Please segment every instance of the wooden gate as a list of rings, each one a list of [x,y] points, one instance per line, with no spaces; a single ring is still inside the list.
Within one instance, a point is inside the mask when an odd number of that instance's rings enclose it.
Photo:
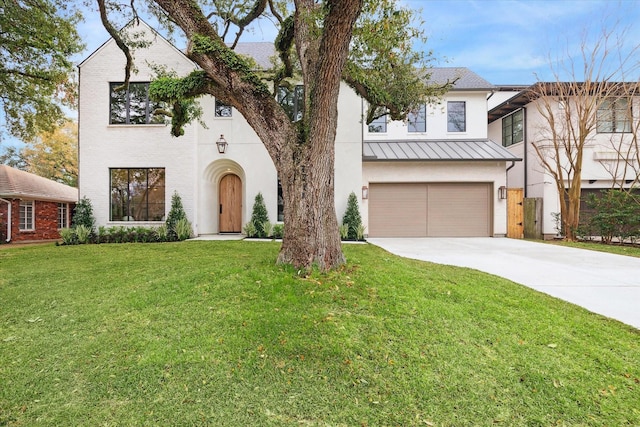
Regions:
[[[542,218],[543,198],[525,198],[524,203],[525,217],[524,222],[525,226],[524,233],[525,238],[530,239],[543,239],[542,228]]]
[[[520,239],[524,237],[524,213],[523,200],[524,191],[520,188],[507,189],[507,237],[512,238]]]

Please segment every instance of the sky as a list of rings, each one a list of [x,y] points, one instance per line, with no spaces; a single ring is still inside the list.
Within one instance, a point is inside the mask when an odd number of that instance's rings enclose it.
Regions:
[[[399,0],[405,5],[420,12],[416,17],[424,22],[423,28],[428,38],[426,45],[418,45],[414,48],[434,51],[434,66],[467,67],[491,83],[497,85],[528,85],[540,80],[554,80],[550,65],[558,58],[575,57],[580,53],[581,43],[586,40],[588,47],[605,29],[623,37],[625,49],[637,48],[640,43],[640,0],[510,0]],[[79,63],[110,38],[100,21],[96,5],[93,10],[85,9],[85,20],[79,27],[80,36],[86,44],[86,50],[74,60]],[[275,30],[264,23],[243,37],[243,41],[273,41]]]

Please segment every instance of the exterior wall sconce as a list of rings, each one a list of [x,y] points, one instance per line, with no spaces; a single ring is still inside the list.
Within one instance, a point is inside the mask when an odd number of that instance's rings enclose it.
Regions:
[[[216,143],[218,151],[220,154],[224,154],[228,145],[227,141],[225,140],[223,135],[221,134],[220,138],[216,141]]]
[[[368,186],[363,186],[362,189],[362,199],[364,200],[368,199],[369,194],[369,190]]]
[[[507,198],[507,188],[504,186],[500,186],[498,190],[498,198],[502,200],[508,199]]]

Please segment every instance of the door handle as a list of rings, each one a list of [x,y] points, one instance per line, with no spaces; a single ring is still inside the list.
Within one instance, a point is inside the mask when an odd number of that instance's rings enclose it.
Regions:
[[[222,214],[222,210],[223,210],[222,204],[220,204],[219,213]]]

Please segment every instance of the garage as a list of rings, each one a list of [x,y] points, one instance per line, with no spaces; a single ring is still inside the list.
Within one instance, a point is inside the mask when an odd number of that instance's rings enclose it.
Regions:
[[[492,236],[492,183],[371,183],[369,190],[369,236],[374,237],[487,237]]]

